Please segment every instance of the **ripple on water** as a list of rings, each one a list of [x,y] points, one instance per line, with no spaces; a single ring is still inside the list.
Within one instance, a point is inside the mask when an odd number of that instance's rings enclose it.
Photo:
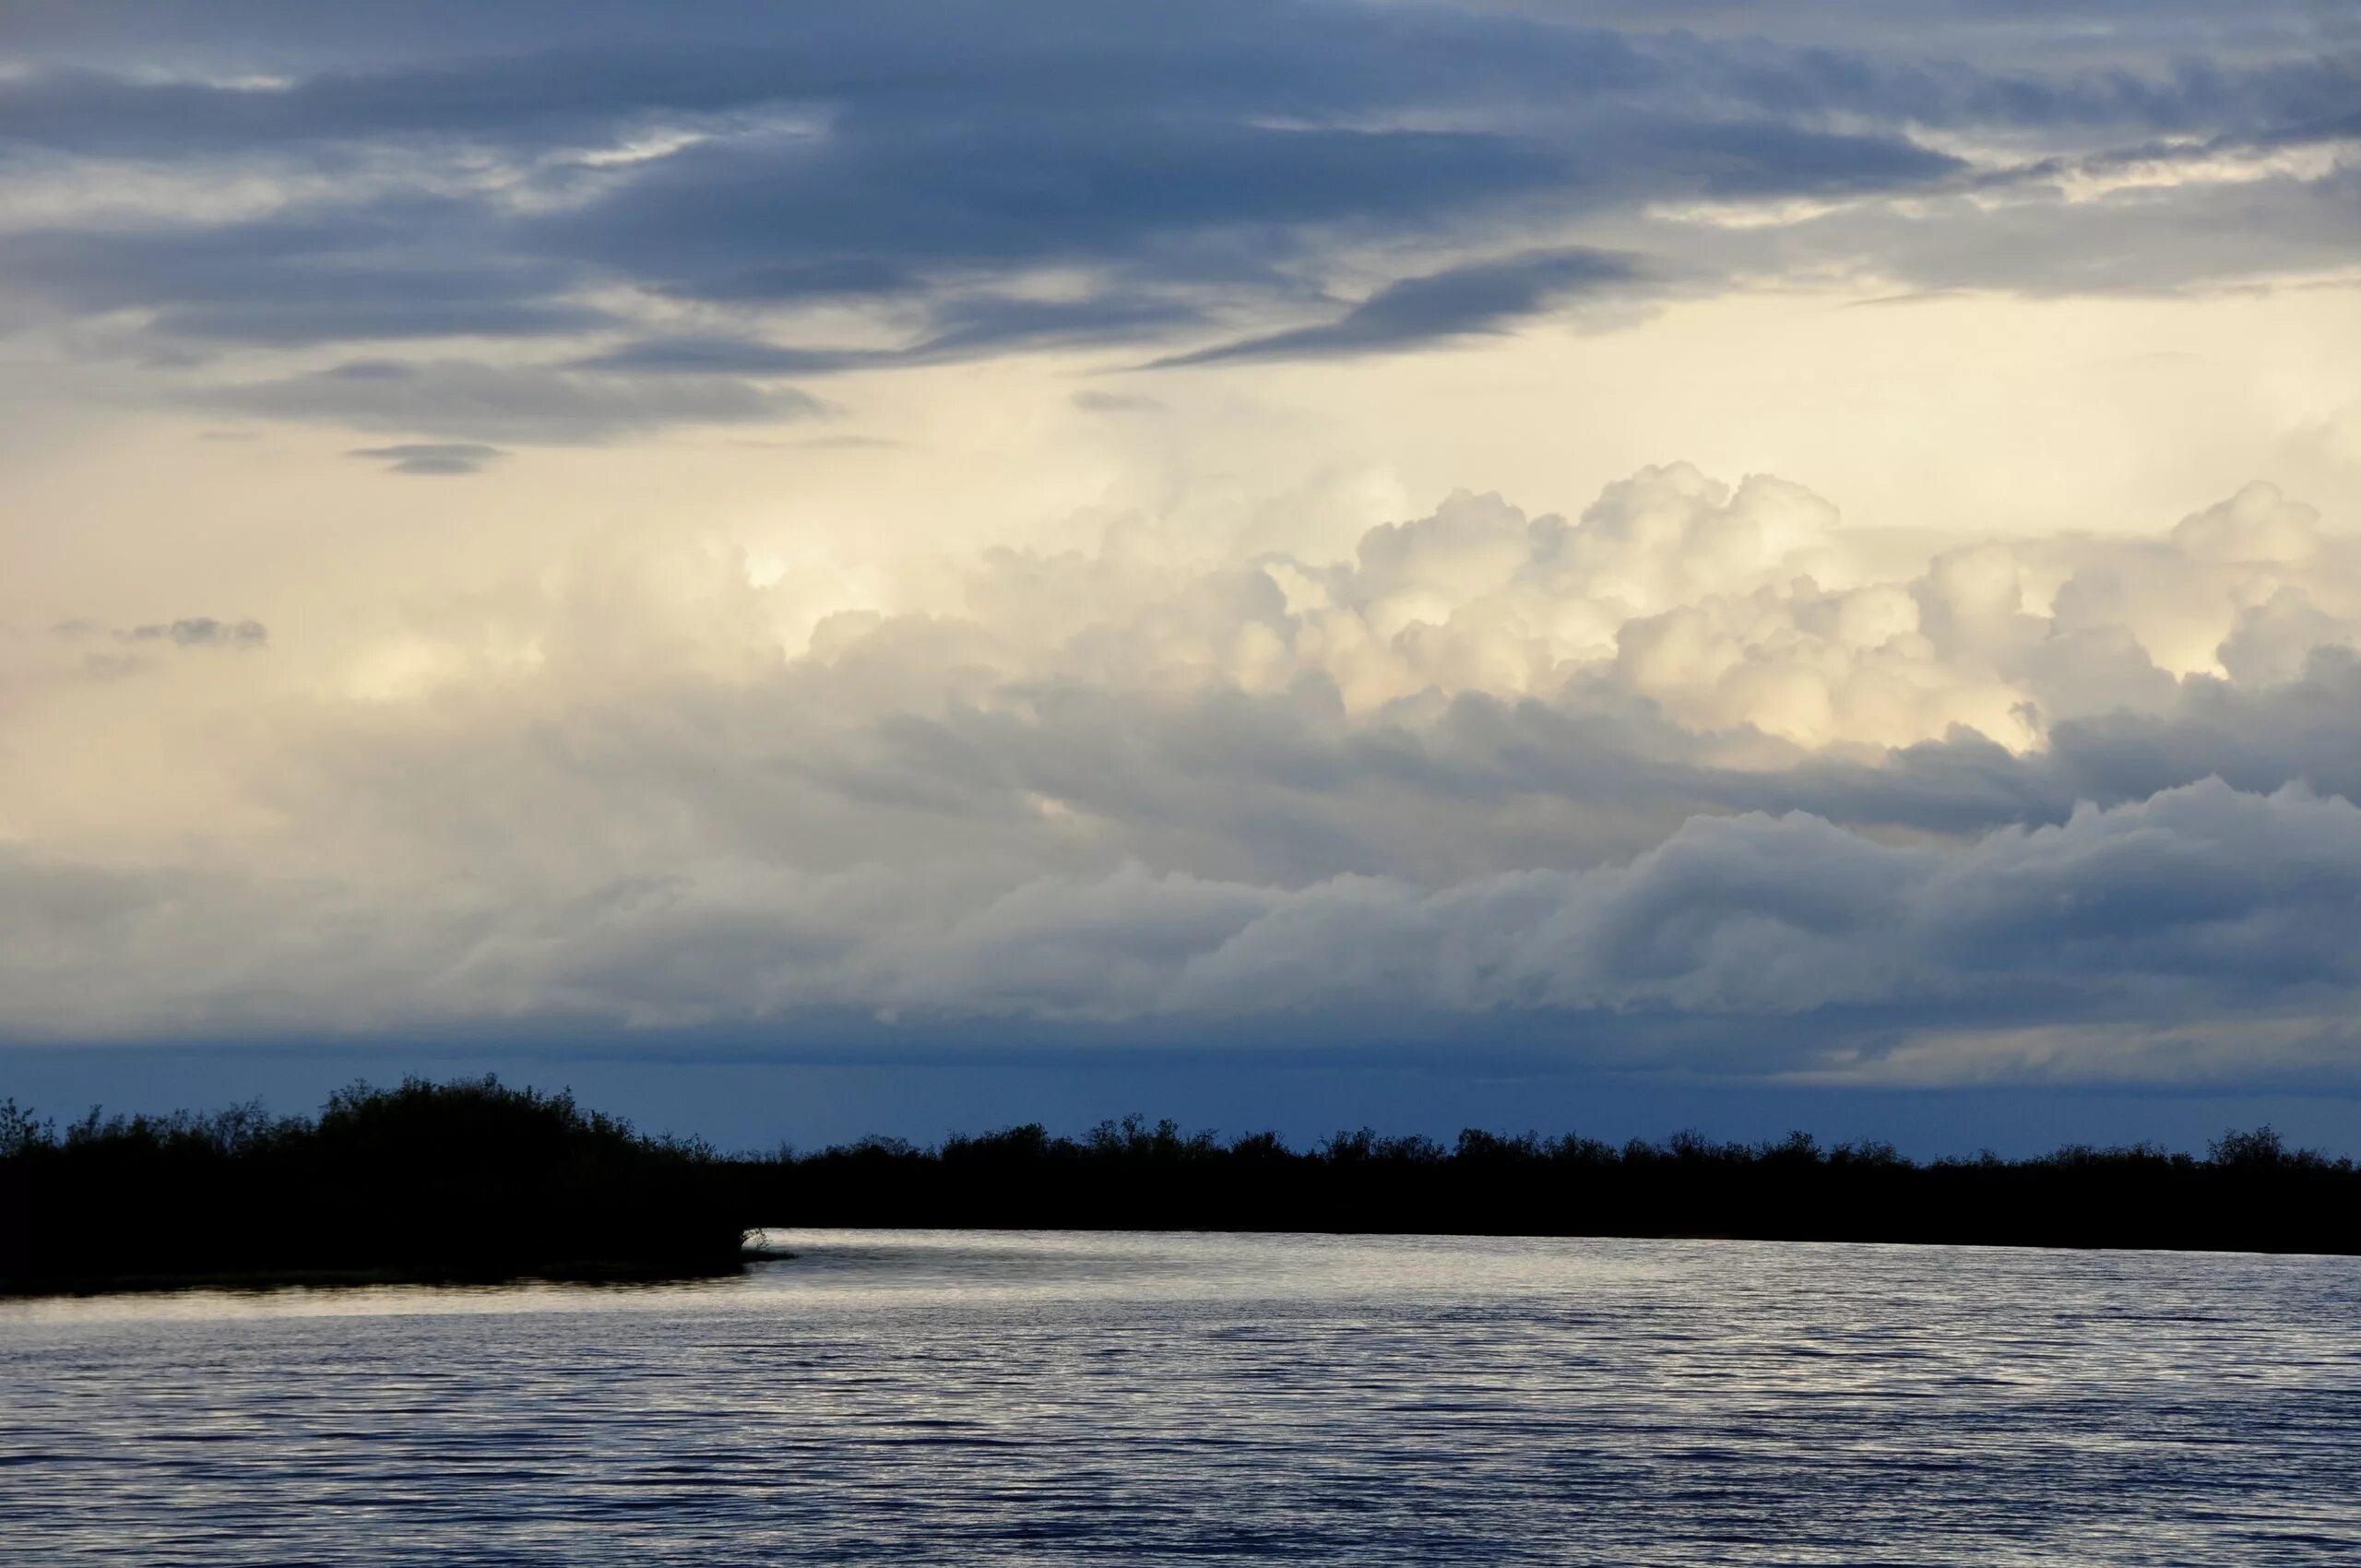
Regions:
[[[682,1562],[1435,1562],[1655,1563],[2238,1563],[2318,1561],[2361,1546],[2361,1262],[2332,1259],[1608,1241],[779,1231],[797,1257],[695,1286],[208,1292],[0,1305],[0,1560]]]

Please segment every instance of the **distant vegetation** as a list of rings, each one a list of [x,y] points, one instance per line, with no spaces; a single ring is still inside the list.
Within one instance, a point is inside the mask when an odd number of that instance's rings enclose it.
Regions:
[[[414,1078],[393,1089],[357,1085],[334,1096],[317,1118],[274,1118],[254,1104],[215,1113],[102,1117],[97,1110],[63,1129],[0,1101],[0,1279],[15,1289],[172,1284],[196,1280],[473,1279],[670,1276],[738,1268],[742,1241],[708,1147],[639,1135],[627,1123],[578,1107],[569,1096],[505,1087],[490,1077],[438,1085]]]
[[[210,1115],[87,1117],[62,1129],[0,1101],[0,1287],[20,1290],[227,1281],[673,1277],[738,1268],[743,1230],[756,1226],[1152,1229],[1746,1238],[2361,1253],[2361,1176],[2351,1160],[2289,1147],[2269,1128],[2226,1134],[2201,1158],[2152,1147],[2068,1147],[2037,1158],[1909,1160],[1881,1143],[1821,1146],[1806,1134],[1749,1146],[1681,1134],[1662,1144],[1463,1132],[1454,1143],[1346,1132],[1300,1151],[1268,1133],[1227,1139],[1133,1117],[1069,1139],[1032,1124],[921,1147],[883,1137],[813,1152],[724,1158],[703,1144],[649,1137],[572,1100],[485,1079],[341,1091],[315,1119],[276,1119],[252,1105]]]
[[[2023,1161],[1988,1155],[1917,1164],[1881,1142],[1822,1146],[1806,1133],[1768,1144],[1719,1143],[1685,1132],[1662,1144],[1463,1132],[1453,1144],[1349,1131],[1299,1152],[1268,1133],[1226,1140],[1134,1117],[1067,1139],[1034,1124],[919,1148],[890,1138],[731,1165],[742,1213],[777,1224],[1666,1236],[2361,1253],[2361,1179],[2351,1160],[2288,1147],[2270,1128],[2226,1134],[2201,1158],[2144,1145],[2104,1149],[2075,1146]]]

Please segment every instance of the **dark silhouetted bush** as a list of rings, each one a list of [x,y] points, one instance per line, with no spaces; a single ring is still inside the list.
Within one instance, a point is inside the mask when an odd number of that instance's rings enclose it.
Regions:
[[[569,1095],[508,1088],[489,1077],[440,1084],[413,1079],[387,1090],[358,1085],[334,1095],[317,1120],[271,1118],[256,1104],[207,1115],[104,1117],[96,1110],[60,1133],[7,1101],[0,1112],[0,1266],[13,1286],[162,1282],[199,1277],[354,1277],[488,1279],[533,1275],[573,1277],[672,1275],[738,1266],[742,1244],[709,1148],[638,1135],[627,1123],[578,1108]]]

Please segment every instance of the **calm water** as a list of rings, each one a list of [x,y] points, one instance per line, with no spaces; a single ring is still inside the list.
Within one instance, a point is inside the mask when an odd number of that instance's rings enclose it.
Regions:
[[[2324,1562],[2361,1547],[2361,1263],[2344,1260],[1671,1242],[836,1231],[774,1234],[801,1255],[703,1286],[208,1293],[0,1305],[0,1552],[11,1562],[1008,1562],[1231,1561],[1672,1563],[2237,1563]]]

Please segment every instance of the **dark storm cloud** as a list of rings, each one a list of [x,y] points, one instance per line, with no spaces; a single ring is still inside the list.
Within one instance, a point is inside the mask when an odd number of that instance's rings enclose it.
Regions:
[[[684,335],[643,339],[572,362],[575,369],[635,374],[675,375],[732,375],[754,379],[818,374],[855,367],[884,356],[872,350],[811,349],[780,346],[748,338]]]
[[[690,281],[674,279],[663,286],[668,293],[716,303],[765,305],[817,301],[856,300],[918,291],[924,285],[918,276],[900,267],[873,258],[855,256],[828,260],[767,264],[704,276]]]
[[[144,213],[135,193],[103,217],[0,228],[0,284],[21,322],[114,319],[73,349],[172,372],[238,349],[452,339],[597,338],[565,370],[457,399],[468,418],[388,412],[385,398],[328,398],[373,428],[504,438],[558,426],[590,440],[681,420],[763,418],[796,397],[777,378],[986,356],[1043,346],[1153,342],[1182,362],[1373,352],[1507,327],[1590,293],[1631,284],[1618,269],[1694,279],[1880,274],[1916,287],[2148,292],[2342,264],[2357,240],[2350,171],[2073,204],[2052,188],[2113,160],[2260,152],[2348,135],[2361,114],[2361,71],[2314,17],[2281,6],[1761,8],[1213,3],[1148,10],[1036,0],[984,8],[906,0],[831,11],[753,5],[287,7],[267,4],[11,8],[21,71],[0,82],[0,177],[108,191],[115,166],[205,192],[286,184],[277,208],[194,218],[189,204]],[[766,313],[825,303],[881,314],[887,347],[785,341]],[[1678,216],[1685,204],[1791,199],[1851,205],[1817,220],[1727,230]],[[1371,252],[1402,257],[1359,304],[1303,326]],[[285,416],[305,379],[215,390],[244,411]],[[1928,145],[1927,130],[2029,150],[2011,172]],[[1079,275],[1083,297],[1043,301],[1038,276]],[[1173,356],[1218,321],[1234,340]]]
[[[1960,161],[1911,140],[1910,126],[2054,137],[2079,152],[2168,135],[2271,137],[2350,119],[2360,104],[2350,63],[2330,55],[2194,56],[2175,67],[2055,68],[2033,49],[1928,64],[1891,30],[1798,42],[1569,25],[1505,9],[1232,4],[1123,13],[1052,0],[1009,8],[892,4],[834,14],[720,6],[689,18],[628,7],[519,8],[499,21],[424,7],[341,17],[256,6],[143,8],[144,30],[42,7],[16,23],[32,68],[0,86],[0,145],[18,160],[125,156],[164,168],[231,160],[279,174],[373,174],[372,190],[260,219],[23,232],[0,240],[0,275],[68,315],[147,309],[160,338],[261,345],[445,336],[546,337],[612,324],[585,295],[609,283],[746,307],[819,299],[913,299],[935,323],[907,358],[956,357],[1041,341],[1105,341],[1186,328],[1205,304],[1256,305],[1301,297],[1335,244],[1444,237],[1477,252],[1495,221],[1569,220],[1662,201],[1923,191],[1960,175]],[[1329,328],[1257,336],[1262,351],[1347,351],[1513,319],[1553,291],[1515,250],[1448,275],[1405,278]],[[1066,264],[1207,291],[1199,301],[1120,291],[1057,319],[996,297],[993,279]],[[469,189],[423,171],[506,164],[509,176]],[[2260,244],[2194,266],[2270,266],[2270,224]],[[820,348],[789,374],[866,361]],[[671,373],[619,350],[601,369]],[[2131,12],[2107,11],[2130,46],[2143,37]],[[2205,43],[2183,18],[2153,35]],[[652,136],[652,151],[599,160]]]
[[[1982,48],[1915,49],[1926,24],[1962,10],[1930,0],[1836,26],[1832,6],[1778,18],[1754,6],[1700,13],[1697,30],[1665,33],[1666,8],[1585,7],[1576,18],[1541,7],[1212,3],[1167,10],[1117,12],[1068,0],[1026,0],[992,7],[885,1],[829,15],[768,6],[508,6],[495,22],[481,7],[157,7],[155,25],[76,27],[53,12],[47,27],[12,7],[12,40],[40,68],[0,93],[0,137],[66,150],[176,153],[414,137],[471,137],[534,147],[562,146],[635,115],[719,115],[777,103],[838,103],[884,118],[1069,109],[1103,125],[1174,111],[1236,119],[1271,111],[1314,117],[1411,105],[1542,103],[1565,115],[1602,98],[1687,112],[1694,121],[1744,118],[1747,112],[1869,113],[1929,123],[2142,125],[2164,132],[2285,123],[2350,111],[2350,76],[2316,9],[2257,6],[2242,25],[2141,6],[2082,3],[2000,17],[1982,6]],[[159,56],[182,65],[174,80],[138,73]],[[227,79],[259,72],[288,78],[267,86]]]
[[[2265,278],[2275,272],[2341,271],[2361,252],[2361,171],[2349,162],[2317,178],[2258,177],[2175,190],[2160,185],[2121,204],[2067,201],[2041,188],[2042,171],[2015,173],[1985,188],[2015,188],[2016,197],[1996,207],[1971,203],[1965,195],[1938,196],[1911,216],[1864,208],[1806,220],[1772,237],[1760,231],[1713,242],[1707,248],[1730,267],[1765,265],[1770,246],[1791,261],[1810,257],[1836,266],[1871,257],[1888,276],[1925,291],[2004,289],[2037,295],[2157,295],[2236,279]],[[2192,162],[2203,153],[2181,153],[2162,162]]]
[[[1333,323],[1245,339],[1162,360],[1159,365],[1180,366],[1234,360],[1335,357],[1396,350],[1438,339],[1492,330],[1534,315],[1571,295],[1632,280],[1636,270],[1626,257],[1579,250],[1522,255],[1471,265],[1391,284],[1376,291]]]
[[[141,309],[156,313],[150,332],[162,338],[279,345],[457,336],[529,337],[584,332],[611,323],[608,313],[559,298],[583,279],[582,268],[565,262],[492,254],[478,216],[455,204],[398,202],[365,209],[325,206],[265,220],[213,225],[188,222],[135,230],[35,230],[0,234],[0,279],[77,315]]]
[[[135,30],[48,55],[49,67],[9,84],[0,101],[0,137],[78,151],[184,152],[461,136],[537,147],[564,146],[633,115],[719,115],[765,105],[828,102],[887,120],[971,118],[979,111],[1073,112],[1097,126],[1175,110],[1228,118],[1275,109],[1322,115],[1468,93],[1626,90],[1665,78],[1647,54],[1614,32],[1425,8],[1384,16],[1337,5],[1211,3],[1183,9],[1116,12],[1070,0],[1028,0],[996,7],[884,1],[834,14],[765,7],[699,7],[700,16],[639,7],[516,6],[498,28],[470,6],[437,28],[427,6],[413,9],[403,37],[325,37],[298,18],[213,8],[205,46],[171,49],[174,61],[203,60],[218,78],[280,68],[291,78],[272,85],[139,77],[160,40]],[[320,41],[314,50],[290,46],[307,30]]]
[[[1156,296],[1118,294],[1074,300],[1041,300],[985,295],[949,300],[934,315],[931,335],[909,352],[915,358],[955,358],[1005,347],[1085,340],[1121,341],[1158,333],[1198,321],[1202,313],[1185,303]]]
[[[1163,121],[1130,113],[1039,111],[1010,102],[978,123],[921,113],[844,114],[825,137],[710,144],[658,160],[600,202],[543,221],[531,243],[598,260],[675,292],[706,293],[744,278],[751,257],[790,257],[800,267],[844,266],[884,258],[905,276],[1089,262],[1157,279],[1215,280],[1260,275],[1298,249],[1297,231],[1311,225],[1427,223],[1566,184],[1574,170],[1563,152],[1522,137],[1494,133],[1275,127],[1191,114]]]
[[[292,305],[268,302],[167,309],[158,315],[153,330],[167,336],[263,345],[294,345],[361,340],[457,337],[528,337],[578,333],[610,324],[612,318],[603,312],[580,307],[494,301],[421,300],[363,303],[321,302]]]

